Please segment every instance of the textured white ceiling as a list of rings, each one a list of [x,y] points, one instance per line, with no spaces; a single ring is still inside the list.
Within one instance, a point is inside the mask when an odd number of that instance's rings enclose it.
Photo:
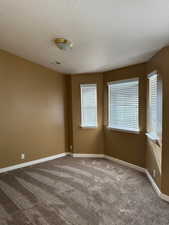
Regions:
[[[37,63],[64,73],[78,73],[104,71],[142,62],[146,61],[158,50],[169,43],[169,0],[0,0],[0,48]],[[52,41],[57,37],[64,37],[74,42],[74,47],[72,50],[64,51],[57,49]],[[57,65],[53,62],[57,61],[61,61],[62,65]]]

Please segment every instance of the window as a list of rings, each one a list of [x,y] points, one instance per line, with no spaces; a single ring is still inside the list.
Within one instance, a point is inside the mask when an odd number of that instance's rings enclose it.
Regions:
[[[154,139],[157,139],[157,74],[153,74],[148,76],[149,82],[149,94],[148,111],[148,132],[150,136]]]
[[[80,85],[81,93],[81,127],[96,127],[97,125],[97,88],[96,84],[83,84],[85,85]]]
[[[108,127],[116,129],[131,131],[138,132],[139,130],[139,120],[138,116],[139,112],[139,79],[137,78],[135,79],[125,80],[108,83],[108,103],[109,111],[108,120]]]

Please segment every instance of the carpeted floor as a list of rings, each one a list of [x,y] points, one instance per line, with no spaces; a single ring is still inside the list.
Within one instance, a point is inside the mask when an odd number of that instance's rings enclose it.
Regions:
[[[144,175],[131,169],[119,165],[110,161],[102,159],[85,159],[79,158],[65,157],[51,161],[0,175],[0,225],[169,225],[169,204],[159,199]]]

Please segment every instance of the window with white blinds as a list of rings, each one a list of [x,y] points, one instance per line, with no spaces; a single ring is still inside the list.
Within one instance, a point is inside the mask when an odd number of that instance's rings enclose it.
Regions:
[[[137,78],[135,79],[125,80],[114,82],[108,83],[108,100],[109,104],[108,105],[109,109],[108,122],[108,127],[116,129],[131,131],[139,131],[139,79]]]
[[[148,76],[149,82],[149,98],[148,115],[148,132],[153,138],[157,138],[157,74],[153,74],[153,75]]]
[[[84,127],[96,127],[97,125],[97,88],[96,84],[83,84],[85,85],[80,85],[81,93],[81,126]]]

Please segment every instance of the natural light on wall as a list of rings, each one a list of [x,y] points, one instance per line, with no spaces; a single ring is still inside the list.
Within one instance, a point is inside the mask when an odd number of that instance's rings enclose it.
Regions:
[[[81,86],[80,84],[81,94],[81,127],[97,127],[97,88],[96,84],[82,84]]]
[[[108,127],[111,128],[115,129],[131,131],[135,132],[139,132],[139,80],[137,77],[136,79],[124,80],[108,83],[108,108],[109,106],[108,115]]]

